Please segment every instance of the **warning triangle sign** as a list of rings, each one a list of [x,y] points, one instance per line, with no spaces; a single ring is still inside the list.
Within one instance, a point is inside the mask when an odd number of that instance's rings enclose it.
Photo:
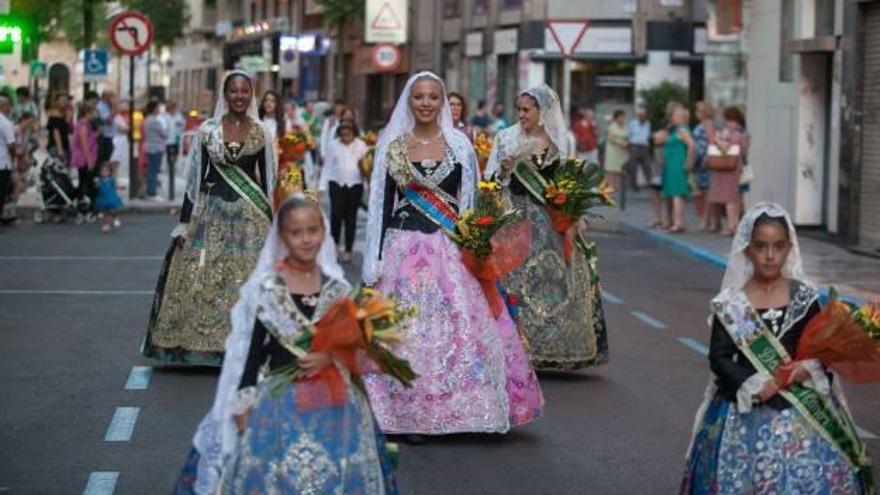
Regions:
[[[589,24],[589,20],[562,20],[560,21],[548,21],[547,26],[555,42],[564,56],[570,56],[573,52],[583,37],[588,28]]]
[[[402,24],[392,7],[388,2],[385,2],[371,24],[372,28],[381,30],[386,29],[393,30],[402,28]]]

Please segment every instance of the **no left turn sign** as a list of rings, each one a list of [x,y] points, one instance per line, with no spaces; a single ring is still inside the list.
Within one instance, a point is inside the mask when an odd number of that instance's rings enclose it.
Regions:
[[[111,42],[116,50],[125,55],[136,56],[146,52],[153,40],[154,33],[152,25],[147,17],[137,12],[124,12],[114,17],[110,25],[109,31],[109,35]]]

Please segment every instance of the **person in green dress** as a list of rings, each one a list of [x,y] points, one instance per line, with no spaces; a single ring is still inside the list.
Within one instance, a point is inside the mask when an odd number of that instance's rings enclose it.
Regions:
[[[690,193],[689,175],[696,149],[696,145],[687,126],[688,120],[688,110],[682,106],[676,106],[671,113],[671,125],[668,138],[663,146],[662,196],[667,200],[670,210],[671,224],[668,230],[672,233],[680,233],[686,231],[684,219],[685,202]]]

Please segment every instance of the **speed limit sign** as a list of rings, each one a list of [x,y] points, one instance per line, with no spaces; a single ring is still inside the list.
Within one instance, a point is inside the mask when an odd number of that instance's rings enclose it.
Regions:
[[[388,72],[396,70],[400,65],[402,61],[402,53],[399,47],[391,44],[381,44],[375,46],[372,50],[372,61],[374,69],[380,72]]]

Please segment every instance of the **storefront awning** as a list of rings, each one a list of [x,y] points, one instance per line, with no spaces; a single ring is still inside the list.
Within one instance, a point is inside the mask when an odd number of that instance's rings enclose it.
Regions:
[[[647,55],[640,55],[620,53],[575,53],[570,58],[575,61],[592,62],[615,62],[622,61],[636,63],[647,63]],[[564,58],[561,53],[534,53],[531,57],[532,60],[543,61],[560,61]]]

